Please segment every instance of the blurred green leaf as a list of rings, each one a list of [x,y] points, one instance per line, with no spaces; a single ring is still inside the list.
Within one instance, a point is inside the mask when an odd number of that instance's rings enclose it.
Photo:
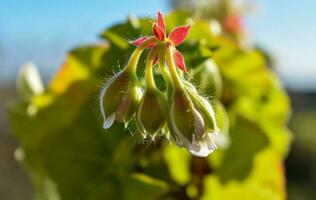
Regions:
[[[191,157],[187,151],[187,150],[183,148],[175,147],[170,145],[164,148],[164,157],[166,161],[171,176],[174,181],[181,185],[185,185],[185,184],[189,183],[190,179],[191,179],[190,166]]]
[[[249,174],[248,178],[242,181],[231,180],[225,184],[220,181],[220,177],[213,175],[208,176],[204,179],[205,183],[204,189],[205,193],[201,199],[204,200],[212,199],[213,200],[225,200],[238,199],[251,200],[255,199],[262,200],[285,200],[286,198],[284,172],[281,159],[274,151],[270,149],[266,149],[258,154],[254,157],[254,168],[250,174]]]
[[[236,116],[235,120],[232,124],[230,131],[231,143],[229,147],[225,152],[222,159],[221,163],[217,170],[218,170],[220,180],[224,183],[226,183],[230,180],[235,180],[240,181],[246,179],[251,172],[253,167],[253,160],[256,154],[265,148],[269,143],[267,138],[262,130],[257,125],[241,116]]]

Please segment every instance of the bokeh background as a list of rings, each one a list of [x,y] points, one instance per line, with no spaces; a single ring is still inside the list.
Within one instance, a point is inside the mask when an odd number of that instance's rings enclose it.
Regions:
[[[48,0],[44,1],[34,0],[12,0],[0,2],[0,199],[8,200],[21,199],[32,199],[33,192],[27,176],[15,160],[13,156],[14,150],[18,144],[16,140],[10,136],[5,106],[15,97],[15,79],[19,68],[24,62],[31,61],[36,63],[45,81],[49,81],[51,76],[62,63],[65,58],[65,53],[75,46],[83,44],[94,43],[98,41],[98,34],[105,28],[117,22],[124,20],[128,15],[132,15],[153,17],[158,9],[166,13],[172,9],[172,2],[167,0],[136,0],[132,1],[124,0],[109,1],[105,0],[79,1]],[[255,0],[248,2],[249,8],[245,20],[249,42],[256,44],[272,53],[273,60],[276,64],[275,70],[280,77],[292,100],[293,114],[289,125],[294,134],[295,139],[286,162],[287,187],[289,199],[316,199],[316,154],[316,44],[316,15],[315,11],[316,1],[308,0],[294,1]]]

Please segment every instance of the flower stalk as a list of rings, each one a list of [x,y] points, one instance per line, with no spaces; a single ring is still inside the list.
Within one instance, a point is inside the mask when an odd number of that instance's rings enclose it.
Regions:
[[[166,56],[167,64],[169,68],[170,73],[173,83],[174,89],[178,89],[182,90],[183,88],[182,84],[174,63],[173,54],[173,50],[171,46],[168,46],[166,49]]]
[[[130,58],[126,67],[126,70],[132,72],[132,73],[136,73],[137,65],[139,61],[139,59],[144,50],[149,46],[147,45],[153,44],[151,43],[155,42],[155,38],[153,37],[149,37],[151,38],[145,38],[147,39],[143,41],[143,43],[138,46],[137,47],[132,54]]]
[[[152,88],[156,88],[155,82],[154,80],[153,69],[153,65],[155,61],[155,57],[156,57],[160,48],[161,47],[157,46],[150,50],[150,51],[147,58],[145,70],[146,86],[147,87]]]

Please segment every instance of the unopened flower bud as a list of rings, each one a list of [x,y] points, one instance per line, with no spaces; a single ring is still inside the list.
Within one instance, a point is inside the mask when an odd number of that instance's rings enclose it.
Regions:
[[[206,126],[207,130],[213,132],[217,132],[218,130],[216,121],[215,112],[212,105],[211,105],[207,99],[198,94],[198,93],[194,86],[188,82],[185,82],[185,87],[188,94],[192,100],[193,104],[194,104],[195,108],[199,110],[203,116],[204,120],[205,118]]]
[[[179,146],[183,146],[189,149],[192,154],[196,156],[205,157],[211,153],[217,148],[214,142],[213,137],[213,133],[217,130],[216,125],[214,112],[210,104],[200,96],[195,98],[192,98],[188,91],[182,90],[175,90],[173,96],[173,101],[170,112],[170,131],[176,136],[175,140]]]
[[[106,82],[101,92],[100,97],[101,114],[102,113],[104,120],[103,127],[106,129],[111,127],[115,120],[126,123],[132,118],[136,111],[140,100],[142,95],[141,89],[138,85],[136,76],[128,71],[123,71]]]
[[[199,89],[208,95],[209,95],[217,99],[221,98],[222,92],[222,81],[220,73],[216,64],[214,60],[212,59],[207,59],[198,66],[192,72],[192,74],[194,78],[197,82]]]
[[[146,136],[148,133],[151,137],[155,137],[156,133],[160,130],[161,130],[165,123],[165,102],[163,94],[159,93],[161,92],[154,88],[148,88],[145,92],[140,105],[137,112],[136,119],[137,124],[142,133]]]

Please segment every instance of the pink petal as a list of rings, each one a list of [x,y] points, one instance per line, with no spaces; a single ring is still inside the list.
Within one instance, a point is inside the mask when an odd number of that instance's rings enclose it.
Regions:
[[[133,45],[138,46],[142,44],[147,38],[148,40],[148,36],[144,36],[144,37],[139,38],[131,42]],[[157,45],[156,44],[155,42],[154,42],[147,45],[148,48],[152,48]]]
[[[170,33],[169,38],[172,42],[174,46],[177,46],[183,42],[187,36],[190,28],[191,26],[189,25],[187,26],[183,26],[177,27]]]
[[[139,38],[131,42],[133,44],[136,46],[138,46],[142,44],[148,37],[146,36]]]
[[[165,38],[165,34],[163,30],[155,23],[153,25],[153,32],[156,38],[159,40],[163,41]]]
[[[173,56],[175,64],[175,65],[185,72],[187,72],[187,69],[185,63],[184,58],[182,54],[182,53],[177,50],[176,49]]]
[[[160,26],[160,28],[164,33],[166,36],[166,31],[165,22],[164,18],[161,12],[159,12],[157,13],[157,17],[158,21],[157,19],[158,23],[157,21],[159,28]]]

